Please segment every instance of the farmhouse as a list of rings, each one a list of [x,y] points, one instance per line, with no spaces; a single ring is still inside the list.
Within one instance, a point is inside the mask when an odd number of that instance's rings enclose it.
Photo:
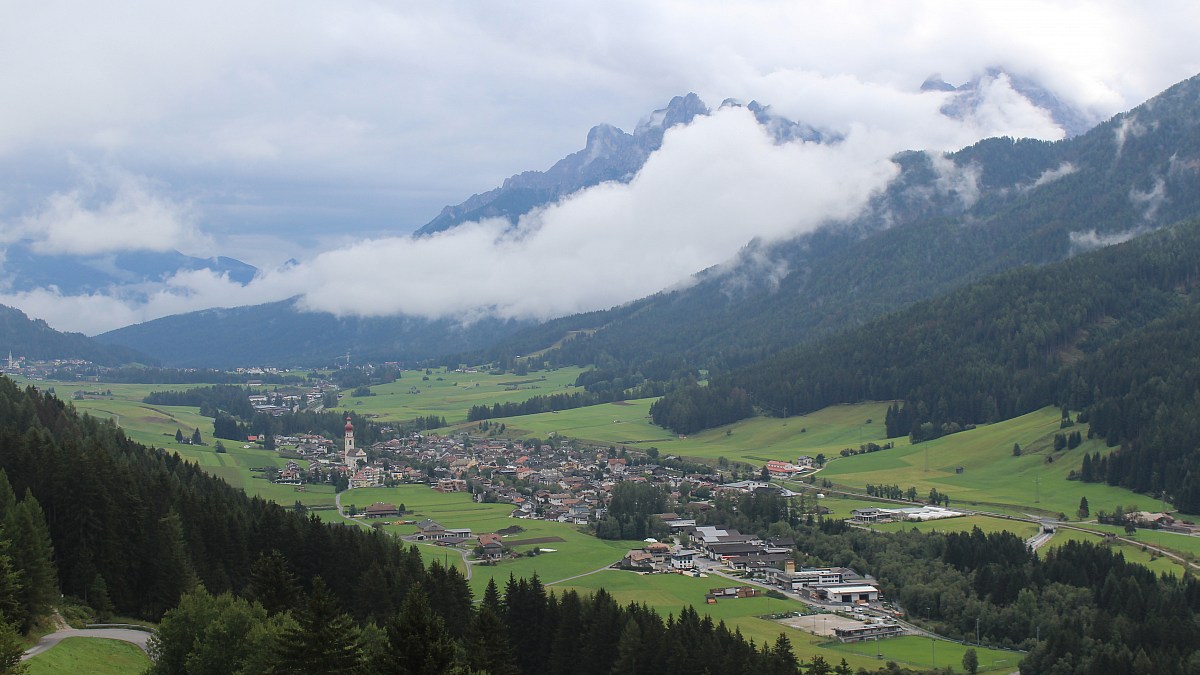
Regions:
[[[504,549],[502,540],[499,534],[491,533],[478,535],[478,544],[482,551],[482,556],[486,558],[498,558],[502,556]]]
[[[394,505],[388,504],[381,502],[377,502],[367,506],[364,512],[364,517],[369,519],[376,518],[399,517],[399,509]]]
[[[853,521],[860,522],[879,522],[887,516],[878,508],[853,509],[851,513]]]
[[[697,551],[690,549],[680,549],[671,554],[670,559],[670,564],[673,569],[687,570],[694,569],[695,565],[695,558]]]
[[[449,536],[445,528],[437,522],[431,519],[427,519],[417,523],[418,532],[415,538],[420,541],[437,540]]]

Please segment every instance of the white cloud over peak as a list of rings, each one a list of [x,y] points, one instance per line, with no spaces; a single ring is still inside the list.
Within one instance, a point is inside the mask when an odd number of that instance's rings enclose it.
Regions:
[[[1007,75],[987,80],[967,118],[953,121],[938,113],[948,95],[916,89],[933,72],[958,85],[996,66],[1039,83],[1093,120],[1106,118],[1199,71],[1200,5],[1184,0],[1147,4],[1130,0],[897,3],[769,0],[741,3],[622,0],[608,4],[535,2],[506,5],[477,1],[415,5],[299,0],[191,5],[151,2],[69,5],[53,0],[0,11],[0,89],[11,94],[0,110],[0,243],[27,238],[41,252],[100,255],[136,247],[247,259],[267,271],[246,287],[209,273],[180,274],[153,288],[116,287],[100,294],[67,298],[52,288],[0,298],[59,327],[93,333],[181,311],[303,296],[303,306],[342,313],[542,317],[615,305],[666,288],[728,258],[754,238],[768,241],[811,230],[826,219],[849,217],[894,174],[888,157],[901,150],[951,151],[990,135],[1061,137],[1050,118],[1015,92]],[[546,167],[581,146],[588,128],[604,121],[629,130],[645,113],[690,90],[712,105],[727,97],[770,104],[774,113],[846,136],[839,145],[772,145],[744,110],[724,110],[671,133],[632,183],[599,185],[525,216],[515,230],[500,222],[475,223],[417,241],[404,236],[449,204],[499,185],[509,174]],[[969,199],[970,174],[946,169]],[[283,270],[271,269],[293,255],[303,262]]]

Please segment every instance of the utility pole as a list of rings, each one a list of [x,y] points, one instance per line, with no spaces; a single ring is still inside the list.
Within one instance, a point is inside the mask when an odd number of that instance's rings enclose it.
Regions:
[[[976,645],[980,645],[980,619],[981,618],[977,617],[976,622],[976,630],[977,636]]]
[[[1040,503],[1040,476],[1035,475],[1035,503]]]

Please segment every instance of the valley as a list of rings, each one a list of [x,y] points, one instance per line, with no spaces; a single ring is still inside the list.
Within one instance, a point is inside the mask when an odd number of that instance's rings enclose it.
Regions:
[[[121,94],[147,116],[122,122],[122,106],[89,91],[79,119],[17,145],[0,143],[0,672],[828,675],[1200,673],[1200,74],[1163,35],[1166,68],[1113,58],[1115,74],[1077,62],[1088,50],[1062,45],[999,63],[934,52],[905,64],[924,40],[877,7],[884,58],[855,49],[864,64],[771,67],[779,54],[827,50],[821,40],[764,42],[761,56],[694,34],[716,48],[709,59],[658,38],[662,53],[637,53],[655,4],[611,31],[580,40],[556,26],[552,39],[498,55],[469,4],[433,22],[381,8],[347,24],[334,7],[313,32],[286,35],[294,73],[238,52],[211,72],[170,61],[179,91],[152,76]],[[916,23],[933,34],[954,25],[954,44],[984,43],[1021,24],[965,6],[957,20]],[[26,650],[66,625],[136,627],[141,649],[75,635],[43,653]],[[594,119],[581,150],[579,117],[545,117],[516,71]],[[817,8],[772,8],[797,33],[842,30]],[[291,82],[310,82],[320,105],[297,105],[274,97]],[[545,37],[551,16],[500,32]],[[428,58],[421,39],[458,46],[454,58]],[[193,79],[230,111],[188,99]],[[136,88],[163,89],[188,110],[147,99]],[[757,16],[743,36],[771,33],[775,22]],[[1080,40],[1094,23],[1061,11]],[[172,122],[206,119],[173,141]],[[1123,43],[1127,53],[1150,54],[1146,39]],[[545,53],[556,42],[588,54]],[[929,74],[930,64],[955,64],[955,71]]]
[[[755,476],[767,460],[794,461],[797,456],[824,456],[828,461],[808,479],[777,482],[838,518],[850,518],[854,509],[892,505],[865,497],[867,484],[892,484],[951,495],[951,507],[1029,518],[1055,519],[1069,512],[1072,529],[1058,529],[1046,551],[1070,541],[1102,541],[1105,531],[1124,535],[1110,544],[1128,559],[1160,573],[1182,575],[1180,563],[1139,546],[1138,541],[1174,552],[1190,562],[1200,550],[1200,538],[1142,529],[1127,537],[1116,527],[1078,519],[1073,512],[1084,495],[1096,510],[1147,502],[1145,497],[1120,488],[1066,480],[1087,453],[1106,450],[1100,441],[1088,441],[1071,450],[1054,450],[1053,436],[1060,431],[1060,410],[1052,408],[921,443],[895,438],[896,448],[842,457],[843,449],[888,442],[882,423],[890,402],[841,405],[786,419],[758,417],[688,436],[666,435],[648,420],[652,399],[632,400],[556,412],[488,420],[486,431],[464,419],[469,406],[522,400],[548,391],[572,389],[578,368],[519,376],[482,372],[406,371],[393,383],[370,387],[370,396],[344,396],[339,404],[381,422],[401,422],[414,416],[439,415],[451,425],[444,432],[477,435],[477,444],[494,438],[554,437],[600,448],[610,445],[641,454],[655,447],[658,457],[675,456],[716,466],[744,466],[746,476]],[[512,519],[513,504],[474,502],[469,493],[440,493],[423,484],[351,489],[340,495],[342,514],[335,507],[333,485],[284,486],[264,480],[261,466],[283,468],[288,460],[279,453],[224,440],[225,451],[175,442],[174,430],[199,429],[207,440],[213,424],[194,407],[150,405],[140,401],[152,391],[179,389],[178,385],[87,384],[87,390],[106,394],[77,397],[70,402],[78,411],[116,421],[132,439],[177,453],[248,494],[305,510],[328,523],[348,522],[345,515],[379,502],[404,505],[403,524],[350,520],[402,539],[420,532],[415,522],[430,518],[448,528],[468,528],[472,533],[499,531],[517,524],[521,532],[507,536],[513,555],[492,566],[470,561],[468,550],[417,543],[423,560],[462,571],[476,599],[483,595],[490,580],[503,587],[510,575],[524,579],[536,574],[549,589],[584,593],[603,588],[619,602],[642,602],[665,616],[701,603],[713,580],[674,575],[643,575],[606,569],[642,541],[604,541],[577,525],[536,519]],[[705,607],[701,613],[726,622],[757,642],[771,642],[780,626],[758,617],[781,612],[813,611],[795,600],[752,598]],[[973,515],[921,523],[870,524],[865,527],[879,531],[916,530],[924,532],[1011,532],[1026,540],[1039,530],[1038,522]],[[910,637],[886,639],[877,646],[883,658],[916,667],[933,667],[932,653],[958,663],[965,647],[946,641],[927,651],[928,640]],[[871,667],[876,645],[841,645],[801,631],[788,632],[798,658],[820,655],[832,664],[844,658],[851,667]],[[1021,655],[977,646],[984,672],[1008,672]],[[38,388],[66,393],[79,390],[76,382],[28,381]],[[1012,454],[1013,443],[1023,448],[1020,457]]]

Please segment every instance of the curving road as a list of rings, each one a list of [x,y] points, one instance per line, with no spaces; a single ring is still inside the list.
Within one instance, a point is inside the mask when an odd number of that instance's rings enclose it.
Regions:
[[[25,651],[21,658],[23,662],[50,649],[66,638],[75,637],[112,639],[134,644],[149,654],[148,641],[152,634],[148,632],[129,629],[106,628],[104,629],[63,629],[43,636],[36,645]]]

